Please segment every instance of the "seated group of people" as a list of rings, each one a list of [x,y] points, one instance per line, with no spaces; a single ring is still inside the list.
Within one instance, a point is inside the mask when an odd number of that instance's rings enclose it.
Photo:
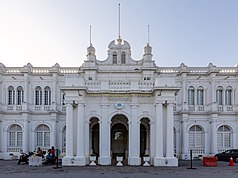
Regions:
[[[48,155],[47,153],[46,159],[51,159],[55,158],[55,150],[53,145],[51,148],[51,149],[48,150]],[[44,154],[44,153],[39,146],[38,148],[35,155],[38,156],[43,156]]]
[[[53,164],[55,163],[57,159],[55,153],[55,149],[52,145],[51,149],[49,149],[45,160],[44,160],[43,164],[47,165],[48,164]],[[41,149],[39,146],[35,154],[37,156],[42,156],[44,159],[44,156],[45,152],[41,150]]]

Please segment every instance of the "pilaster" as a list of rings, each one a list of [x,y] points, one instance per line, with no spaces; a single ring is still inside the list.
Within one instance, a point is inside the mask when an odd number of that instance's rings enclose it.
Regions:
[[[85,120],[84,107],[84,103],[78,103],[78,110],[77,127],[77,155],[74,160],[74,164],[80,166],[84,166],[86,165],[85,148]]]
[[[74,161],[73,154],[73,105],[71,103],[67,103],[66,106],[66,155],[62,160],[62,165],[65,166],[70,166],[72,165]]]
[[[131,107],[131,116],[132,114],[131,122],[129,122],[129,153],[128,164],[131,165],[140,165],[141,163],[139,152],[140,144],[139,124],[139,123],[137,119],[137,113],[138,105],[134,104],[132,104]]]
[[[111,133],[110,135],[110,127],[111,121],[108,120],[108,104],[101,104],[101,111],[102,119],[100,123],[100,146],[99,151],[100,151],[99,155],[99,159],[98,160],[100,165],[109,165],[111,164],[110,147],[111,143],[110,142]]]
[[[164,150],[163,139],[163,107],[162,102],[156,103],[156,108],[155,114],[156,112],[155,125],[155,153],[154,162],[154,166],[165,166],[165,159],[163,155],[163,148]]]
[[[175,156],[174,158],[174,151],[173,140],[174,135],[173,128],[174,119],[173,108],[173,103],[168,103],[167,106],[167,113],[166,132],[166,158],[165,164],[169,166],[178,166],[178,160]]]
[[[30,152],[29,151],[29,114],[27,113],[22,113],[22,118],[24,125],[23,123],[24,128],[23,133],[23,144],[22,148],[24,153]]]

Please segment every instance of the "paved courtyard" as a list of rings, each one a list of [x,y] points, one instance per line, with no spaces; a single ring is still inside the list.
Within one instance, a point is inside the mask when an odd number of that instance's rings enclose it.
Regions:
[[[31,167],[25,164],[17,165],[17,161],[15,160],[8,161],[0,160],[0,178],[57,178],[106,178],[169,178],[201,178],[199,177],[207,178],[205,177],[214,178],[227,178],[225,177],[234,178],[238,178],[238,163],[235,163],[235,166],[229,167],[227,162],[218,162],[218,167],[203,167],[201,160],[193,161],[193,167],[198,168],[193,170],[189,169],[190,165],[190,161],[179,161],[179,167],[146,167],[138,166],[140,167],[125,166],[121,167],[111,166],[101,166],[71,167],[66,167],[54,169],[55,165],[50,165],[38,167]]]

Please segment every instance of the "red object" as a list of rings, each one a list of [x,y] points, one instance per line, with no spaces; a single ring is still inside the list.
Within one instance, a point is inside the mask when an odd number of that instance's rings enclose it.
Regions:
[[[217,158],[213,156],[214,157],[203,157],[203,166],[217,166]]]
[[[232,157],[231,156],[228,166],[234,166],[234,162]]]

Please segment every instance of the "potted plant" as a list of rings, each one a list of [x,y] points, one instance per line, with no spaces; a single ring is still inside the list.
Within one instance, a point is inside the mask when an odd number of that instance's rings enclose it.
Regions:
[[[94,153],[90,155],[90,164],[88,165],[92,166],[95,166],[96,165],[95,160],[96,162],[96,153],[95,155]]]
[[[119,166],[123,166],[123,164],[121,163],[123,160],[123,154],[121,153],[120,153],[116,154],[116,156],[117,164],[115,165]]]
[[[144,163],[143,166],[150,166],[149,162],[150,160],[150,156],[148,154],[144,154],[143,159]]]

